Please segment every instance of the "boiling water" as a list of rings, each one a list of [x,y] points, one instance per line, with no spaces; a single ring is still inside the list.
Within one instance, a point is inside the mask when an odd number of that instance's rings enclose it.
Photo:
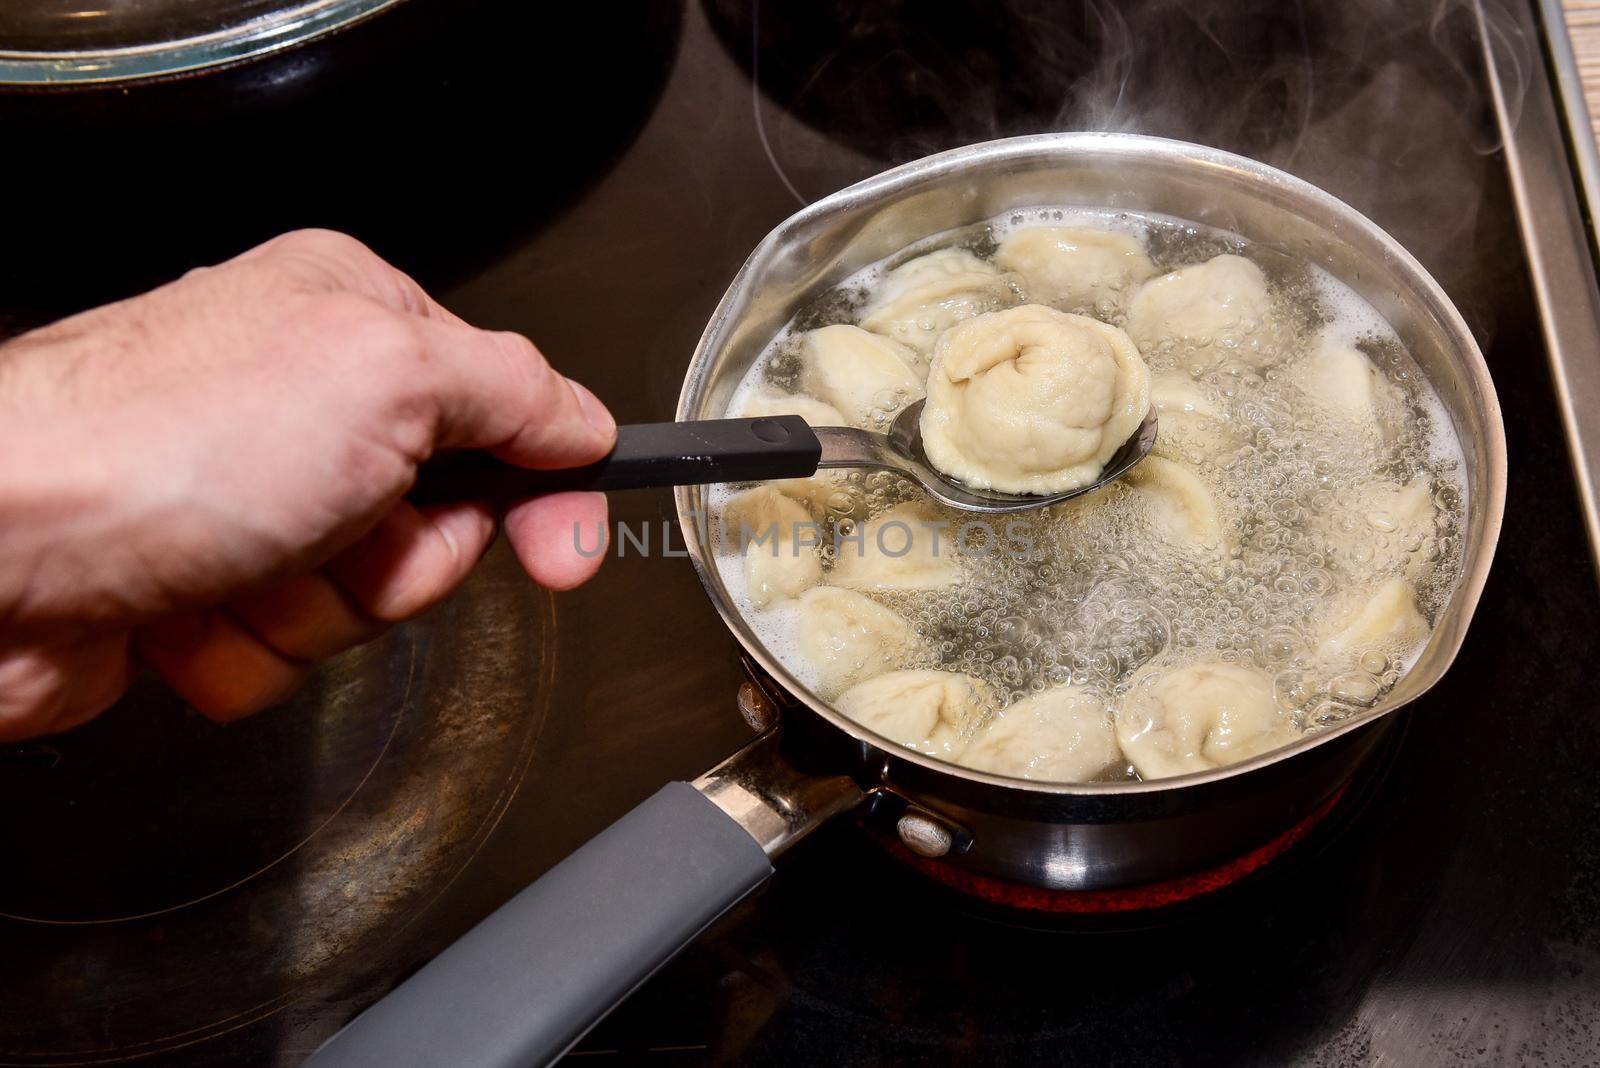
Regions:
[[[1259,324],[1234,348],[1203,340],[1144,351],[1151,374],[1186,373],[1229,418],[1227,447],[1192,466],[1214,495],[1229,538],[1212,553],[1172,548],[1157,535],[1142,496],[1119,483],[1067,505],[1020,515],[1029,549],[1004,539],[980,552],[989,537],[971,529],[958,585],[946,590],[872,593],[911,622],[927,643],[920,657],[887,668],[934,667],[978,676],[1007,701],[1065,683],[1091,683],[1114,704],[1140,666],[1222,660],[1253,664],[1273,679],[1279,704],[1303,730],[1316,730],[1377,702],[1420,652],[1420,646],[1370,649],[1356,663],[1327,667],[1315,662],[1318,626],[1340,598],[1402,573],[1411,579],[1423,617],[1435,621],[1459,576],[1466,497],[1459,446],[1442,407],[1388,324],[1362,299],[1322,270],[1277,250],[1164,216],[1035,208],[934,238],[858,273],[799,313],[752,367],[729,406],[737,414],[753,390],[796,390],[798,334],[824,325],[853,322],[886,269],[938,247],[961,247],[987,259],[1009,230],[1028,225],[1072,225],[1134,234],[1162,272],[1230,252],[1252,259],[1268,277],[1277,325]],[[1295,372],[1317,332],[1356,343],[1386,380],[1379,426],[1349,424],[1302,394]],[[743,614],[773,654],[814,690],[817,675],[793,641],[796,611],[791,601],[761,612],[748,599],[737,545],[722,545],[716,561]],[[916,487],[888,473],[855,471],[826,500],[824,521],[845,533],[897,503],[927,499]],[[1429,479],[1435,508],[1432,530],[1398,524],[1370,490],[1376,484],[1404,486],[1420,476]],[[1121,325],[1120,300],[1080,310]],[[736,487],[717,487],[708,498],[715,531],[715,516]],[[974,516],[933,508],[955,534]],[[886,428],[904,398],[883,397],[880,422]],[[1166,448],[1184,460],[1185,442],[1176,433]],[[825,568],[836,547],[823,546]]]

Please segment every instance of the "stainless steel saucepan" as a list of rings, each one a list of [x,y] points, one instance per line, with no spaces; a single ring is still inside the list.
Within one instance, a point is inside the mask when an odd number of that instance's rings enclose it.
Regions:
[[[761,642],[739,613],[713,562],[701,487],[679,488],[676,499],[685,538],[708,593],[762,677],[791,706],[784,722],[693,783],[672,783],[568,858],[340,1032],[311,1059],[315,1065],[524,1065],[558,1057],[610,1008],[772,872],[769,860],[823,822],[867,802],[890,810],[907,845],[936,862],[1014,884],[1063,890],[1130,888],[1205,869],[1255,849],[1306,818],[1345,784],[1391,724],[1388,714],[1426,692],[1452,663],[1489,570],[1503,511],[1506,471],[1502,418],[1487,367],[1467,327],[1438,286],[1401,246],[1355,210],[1304,182],[1248,159],[1182,142],[1122,134],[1057,134],[993,141],[929,157],[841,191],[800,211],[763,240],[733,281],[695,352],[676,413],[680,421],[721,417],[738,382],[771,337],[802,305],[855,271],[925,237],[1032,205],[1082,205],[1164,213],[1228,230],[1320,265],[1364,297],[1392,324],[1440,397],[1463,447],[1468,491],[1463,574],[1420,659],[1378,706],[1278,751],[1219,770],[1148,782],[1044,785],[956,767],[901,747],[850,720],[805,689]]]

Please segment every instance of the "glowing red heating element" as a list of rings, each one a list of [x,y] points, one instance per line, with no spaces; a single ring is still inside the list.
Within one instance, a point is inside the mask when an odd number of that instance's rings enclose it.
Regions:
[[[1047,913],[1108,913],[1152,910],[1176,904],[1228,887],[1278,858],[1307,836],[1337,805],[1349,784],[1343,785],[1302,820],[1269,842],[1231,861],[1205,871],[1167,881],[1116,890],[1053,890],[1021,885],[966,871],[914,854],[895,840],[888,843],[894,854],[926,876],[951,889],[995,904]]]

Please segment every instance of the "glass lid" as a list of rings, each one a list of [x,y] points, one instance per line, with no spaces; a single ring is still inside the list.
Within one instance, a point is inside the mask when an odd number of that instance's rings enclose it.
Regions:
[[[119,81],[188,71],[292,46],[399,3],[403,0],[5,0],[0,3],[0,84],[38,85]]]

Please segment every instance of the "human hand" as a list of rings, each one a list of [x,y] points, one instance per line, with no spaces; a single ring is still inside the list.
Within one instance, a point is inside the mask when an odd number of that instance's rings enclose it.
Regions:
[[[481,502],[416,508],[402,499],[421,461],[442,448],[480,448],[532,469],[577,466],[602,458],[615,441],[615,422],[591,392],[555,372],[526,338],[472,328],[354,239],[325,231],[288,234],[139,297],[74,316],[0,346],[0,743],[68,728],[99,713],[127,687],[135,656],[155,668],[179,694],[212,719],[229,720],[278,702],[302,680],[311,663],[363,642],[434,604],[462,581],[495,536],[498,518]],[[521,502],[502,516],[508,539],[532,579],[561,590],[586,581],[600,562],[575,550],[573,524],[605,526],[604,495],[562,492]]]

